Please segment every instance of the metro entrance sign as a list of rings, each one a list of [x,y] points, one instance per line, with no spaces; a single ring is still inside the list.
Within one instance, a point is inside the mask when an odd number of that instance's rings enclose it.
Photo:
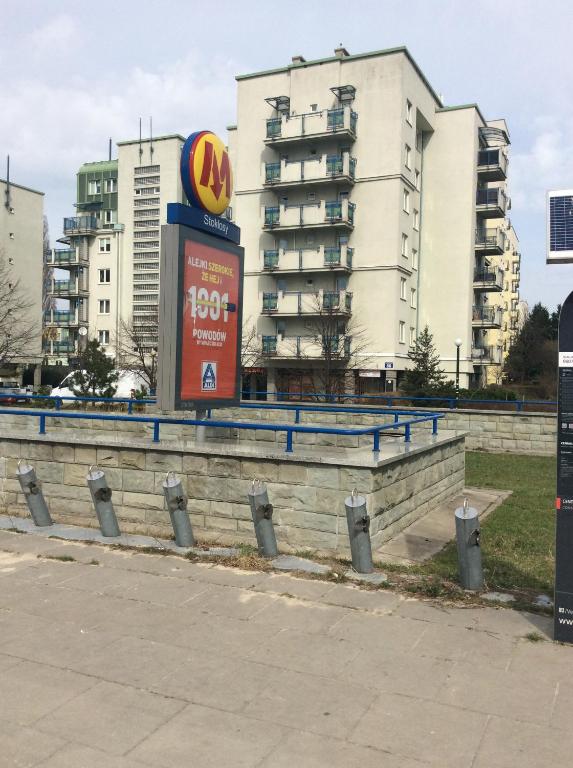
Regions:
[[[168,224],[162,227],[159,335],[158,403],[162,410],[204,409],[210,407],[223,407],[237,404],[240,399],[240,368],[243,272],[244,250],[239,246],[240,230],[231,221],[218,215],[228,208],[232,190],[232,172],[227,152],[221,140],[209,131],[201,131],[191,135],[184,145],[181,162],[181,180],[191,206],[175,203],[168,204],[167,217]]]

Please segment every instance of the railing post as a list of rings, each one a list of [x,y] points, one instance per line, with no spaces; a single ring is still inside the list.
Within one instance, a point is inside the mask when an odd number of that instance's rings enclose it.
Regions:
[[[153,442],[159,442],[159,436],[160,422],[158,421],[154,421],[153,426]]]
[[[37,479],[35,471],[32,465],[27,464],[24,460],[18,461],[17,476],[30,513],[35,525],[39,527],[43,527],[52,525],[52,520],[45,500],[41,488],[41,484]]]
[[[293,431],[291,430],[287,430],[286,435],[287,433],[287,439],[285,452],[293,452]]]
[[[398,413],[394,413],[394,424],[397,424],[399,422],[400,414]]]
[[[297,408],[295,411],[295,423],[298,424],[300,423],[300,409]]]
[[[438,420],[439,419],[435,418],[431,421],[433,422],[432,434],[434,435],[438,434]]]
[[[132,414],[133,410],[133,401],[130,399],[128,403],[128,407],[127,412],[128,414]]]
[[[61,398],[60,397],[56,397],[55,400],[55,408],[56,410],[60,410],[62,407],[63,402]]]
[[[411,425],[406,423],[405,428],[405,442],[407,442],[407,443],[411,441]]]
[[[46,434],[46,416],[42,413],[39,418],[39,434]]]
[[[379,452],[380,446],[380,432],[376,429],[373,434],[373,452]]]

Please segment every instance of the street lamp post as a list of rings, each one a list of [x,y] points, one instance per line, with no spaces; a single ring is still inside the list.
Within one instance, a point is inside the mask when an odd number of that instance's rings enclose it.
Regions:
[[[456,347],[456,377],[455,382],[456,394],[456,398],[460,397],[459,396],[459,385],[460,363],[460,348],[462,344],[462,340],[460,338],[456,338],[454,343]]]

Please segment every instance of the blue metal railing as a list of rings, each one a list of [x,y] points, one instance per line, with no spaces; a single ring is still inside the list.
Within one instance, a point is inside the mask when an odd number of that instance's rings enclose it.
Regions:
[[[128,404],[127,413],[132,414],[134,405],[156,405],[156,400],[152,398],[148,399],[144,399],[121,397],[112,397],[114,398],[91,396],[70,396],[48,395],[20,394],[13,394],[9,392],[3,393],[0,387],[0,403],[7,400],[14,401],[52,401],[55,409],[59,411],[62,408],[64,401],[101,403],[113,405],[114,404]],[[8,413],[17,413],[18,411],[11,409]],[[24,411],[29,414],[32,411]]]
[[[380,433],[388,431],[404,430],[405,443],[411,442],[411,429],[413,425],[432,421],[432,434],[436,435],[438,431],[438,421],[444,414],[407,414],[410,418],[400,421],[400,412],[392,413],[394,419],[393,423],[380,424],[370,427],[355,428],[303,426],[296,422],[292,424],[275,424],[244,422],[229,420],[216,420],[209,418],[205,420],[150,416],[141,416],[95,413],[82,413],[58,410],[54,411],[23,409],[0,408],[0,415],[30,416],[39,418],[39,434],[45,435],[47,418],[62,418],[119,422],[142,423],[153,425],[153,443],[160,442],[160,424],[195,426],[208,426],[218,428],[245,430],[260,430],[278,433],[284,432],[286,436],[286,453],[293,453],[293,437],[295,433],[355,436],[371,435],[373,440],[373,452],[380,452]]]

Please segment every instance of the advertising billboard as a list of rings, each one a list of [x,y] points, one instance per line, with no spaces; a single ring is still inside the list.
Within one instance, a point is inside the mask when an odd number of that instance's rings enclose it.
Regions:
[[[236,244],[186,226],[174,224],[162,227],[161,293],[160,298],[160,367],[159,388],[160,408],[170,410],[181,410],[236,405],[240,399],[240,362],[242,315],[243,249]]]
[[[546,225],[547,229],[547,255],[546,260],[547,264],[568,263],[573,263],[573,189],[566,190],[548,191],[547,196]]]

